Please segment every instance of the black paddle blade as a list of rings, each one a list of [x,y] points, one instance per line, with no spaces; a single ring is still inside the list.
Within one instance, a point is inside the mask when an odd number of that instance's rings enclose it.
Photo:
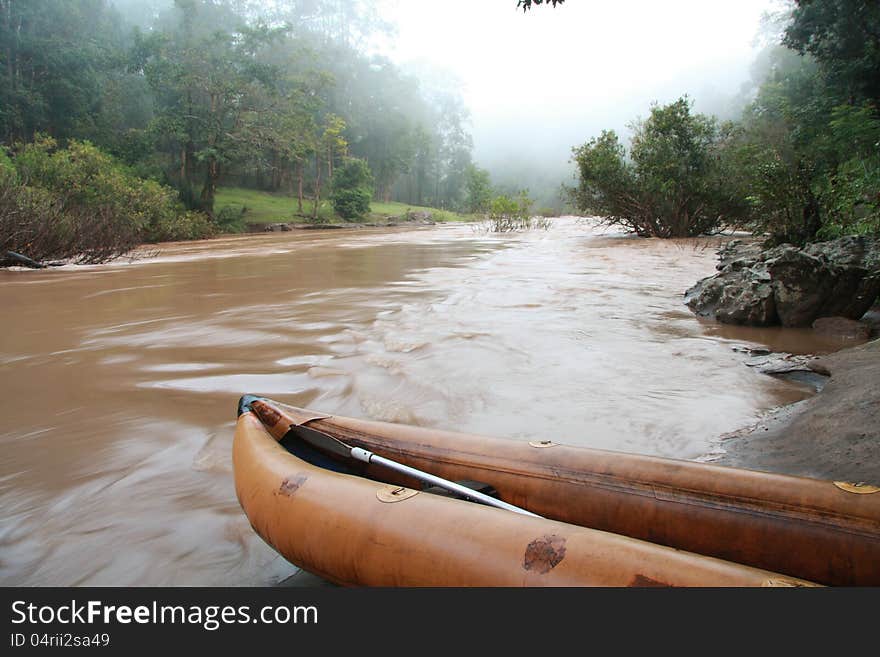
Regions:
[[[282,440],[294,439],[298,439],[325,453],[346,459],[350,459],[352,448],[335,438],[322,432],[303,426],[292,425]]]

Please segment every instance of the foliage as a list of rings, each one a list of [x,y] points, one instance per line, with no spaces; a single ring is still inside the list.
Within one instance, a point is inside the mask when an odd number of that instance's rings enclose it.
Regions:
[[[531,9],[533,5],[542,5],[545,0],[518,0],[517,7],[522,7],[524,12]],[[548,6],[552,5],[554,8],[558,5],[562,5],[566,0],[546,0]]]
[[[247,212],[247,206],[231,204],[226,204],[215,214],[215,219],[218,230],[223,233],[242,233],[246,231],[245,216]]]
[[[337,214],[344,219],[350,219],[361,218],[370,212],[370,203],[373,193],[374,180],[371,170],[365,161],[357,158],[349,158],[335,171],[332,181],[332,188],[330,199]]]
[[[830,121],[831,137],[837,150],[838,166],[828,181],[827,197],[828,217],[819,232],[820,237],[829,239],[846,234],[880,233],[880,118],[874,106],[866,102],[859,106],[841,105],[833,108]]]
[[[791,20],[785,31],[783,44],[803,55],[809,53],[819,63],[838,101],[864,99],[876,105],[880,102],[880,44],[880,4],[874,0],[796,0]]]
[[[379,202],[373,201],[371,204],[371,217],[382,218],[399,218],[407,215],[413,212],[430,214],[432,221],[439,222],[456,222],[471,221],[473,217],[446,210],[397,202]]]
[[[77,136],[90,129],[101,115],[99,101],[103,84],[112,71],[117,70],[121,34],[120,17],[102,0],[72,2],[60,0],[0,0],[0,134],[8,144],[31,137],[36,130],[49,131],[58,137]]]
[[[390,31],[372,0],[318,3],[313,2],[233,0],[0,0],[0,139],[7,145],[31,140],[40,130],[65,144],[68,139],[91,142],[141,176],[174,188],[185,207],[212,215],[223,231],[242,225],[216,199],[219,186],[287,193],[289,202],[284,215],[328,216],[332,209],[320,199],[337,166],[348,156],[369,160],[378,198],[462,210],[465,196],[465,171],[471,163],[471,139],[466,128],[467,114],[455,85],[424,77],[422,83],[387,60],[367,54],[367,44]],[[186,222],[184,233],[201,232],[201,220]]]
[[[649,119],[632,124],[634,132],[629,158],[615,131],[607,131],[573,151],[578,170],[578,185],[573,191],[573,200],[580,210],[602,216],[609,224],[620,225],[642,236],[669,237],[693,236],[714,231],[724,221],[730,221],[738,214],[735,200],[726,192],[720,154],[725,135],[713,119],[701,114],[691,114],[691,102],[685,97],[664,106],[653,105]]]
[[[142,241],[135,226],[119,222],[108,208],[65,207],[63,201],[47,190],[21,185],[9,172],[0,174],[0,251],[12,251],[23,254],[39,262],[51,259],[71,259],[75,262],[88,264],[103,262],[128,252]]]
[[[14,164],[4,148],[0,145],[0,176],[15,176]]]
[[[774,51],[771,70],[744,116],[738,137],[728,154],[740,174],[731,178],[749,204],[752,227],[768,234],[770,243],[801,243],[853,233],[879,232],[878,209],[880,205],[880,180],[878,156],[880,118],[869,88],[856,82],[862,80],[861,67],[865,53],[858,48],[844,47],[849,38],[839,24],[827,19],[859,16],[861,10],[847,2],[818,1],[799,4],[784,41],[806,54],[799,55],[793,50]]]
[[[527,190],[521,190],[515,198],[505,195],[499,195],[492,199],[489,210],[488,219],[489,230],[493,232],[509,232],[532,229],[536,227],[546,229],[550,224],[546,218],[532,218],[531,209],[533,202],[528,196]]]
[[[492,198],[492,192],[491,181],[489,172],[474,165],[470,165],[466,170],[465,174],[466,184],[466,191],[465,208],[468,213],[482,213],[488,211]]]
[[[17,216],[18,226],[4,225],[4,239],[33,258],[74,258],[82,262],[100,262],[118,256],[142,242],[200,238],[212,234],[213,228],[205,215],[183,211],[173,191],[153,181],[139,179],[116,160],[90,143],[71,140],[66,148],[59,148],[55,140],[38,134],[34,142],[22,146],[12,161],[16,174],[5,176],[5,221]]]
[[[640,234],[666,237],[694,235],[723,226],[742,226],[767,235],[769,243],[802,243],[854,233],[880,233],[880,55],[880,3],[855,0],[796,0],[780,45],[769,48],[762,59],[764,77],[739,121],[720,125],[707,117],[692,114],[685,97],[665,107],[652,106],[650,118],[633,126],[634,134],[628,154],[615,133],[608,130],[573,151],[578,170],[578,186],[568,192],[579,211],[591,212]]]

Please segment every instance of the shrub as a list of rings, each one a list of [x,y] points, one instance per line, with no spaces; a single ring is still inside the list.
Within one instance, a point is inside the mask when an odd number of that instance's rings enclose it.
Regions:
[[[361,218],[370,212],[370,203],[373,193],[373,176],[365,160],[350,158],[344,162],[342,166],[335,170],[332,180],[332,190],[330,194],[330,199],[337,214],[344,219]]]
[[[622,226],[642,236],[669,237],[686,237],[712,232],[723,222],[741,211],[727,188],[720,155],[726,135],[709,116],[691,113],[691,103],[685,96],[666,106],[652,106],[650,118],[632,125],[634,132],[629,158],[615,131],[603,131],[600,136],[573,150],[578,170],[578,186],[571,191],[572,199],[579,210],[600,216],[609,224]]]
[[[20,185],[11,175],[0,175],[0,251],[14,251],[25,255],[39,262],[51,259],[69,259],[77,263],[87,264],[104,262],[130,251],[140,243],[139,233],[132,224],[119,226],[108,208],[64,208],[63,203],[47,190]]]
[[[0,161],[3,189],[2,207],[0,211],[0,237],[6,249],[20,252],[36,260],[66,258],[85,263],[103,262],[128,252],[142,242],[199,238],[211,235],[214,229],[207,216],[185,212],[174,191],[153,181],[139,179],[127,168],[88,142],[71,141],[66,148],[60,149],[52,138],[38,136],[34,142],[21,147],[13,161],[14,175],[7,162]]]
[[[220,232],[231,233],[240,233],[245,232],[246,228],[244,220],[246,209],[245,205],[235,204],[224,205],[216,214],[215,219],[218,228]]]
[[[71,140],[66,148],[58,148],[54,139],[38,135],[34,142],[23,147],[15,157],[14,163],[21,181],[28,186],[42,188],[53,194],[63,211],[76,215],[97,212],[122,235],[135,233],[141,241],[152,242],[177,239],[191,239],[210,236],[215,231],[208,218],[190,216],[178,200],[175,191],[154,181],[140,179],[129,169],[90,143]]]
[[[533,201],[528,197],[527,192],[523,189],[515,199],[505,195],[496,196],[490,203],[489,218],[489,229],[493,232],[508,232],[536,228],[547,229],[551,225],[549,219],[542,217],[536,219],[531,216],[531,208]]]

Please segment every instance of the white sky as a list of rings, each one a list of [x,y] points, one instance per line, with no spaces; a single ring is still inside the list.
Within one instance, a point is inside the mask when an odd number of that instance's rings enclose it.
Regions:
[[[506,157],[505,152],[556,149],[566,160],[571,146],[585,142],[605,126],[620,130],[633,118],[647,115],[651,101],[668,102],[687,92],[700,107],[701,99],[710,98],[712,102],[734,94],[748,77],[748,69],[756,53],[755,39],[763,12],[779,7],[773,0],[569,0],[557,8],[539,6],[525,14],[516,8],[516,0],[386,0],[385,16],[398,24],[396,43],[386,54],[400,63],[423,59],[450,70],[462,81],[461,92],[472,113],[476,158]]]

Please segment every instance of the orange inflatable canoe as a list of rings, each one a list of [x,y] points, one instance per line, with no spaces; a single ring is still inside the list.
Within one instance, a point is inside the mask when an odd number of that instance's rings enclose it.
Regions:
[[[289,561],[332,582],[346,585],[393,586],[756,586],[825,584],[870,585],[880,584],[880,498],[867,487],[761,473],[689,462],[542,443],[527,443],[320,414],[248,395],[241,400],[233,450],[237,497],[256,532]],[[480,489],[518,512],[469,501],[410,474],[388,469],[385,459],[447,480],[481,482]],[[382,456],[367,462],[315,448],[314,437],[346,446],[354,453]]]

